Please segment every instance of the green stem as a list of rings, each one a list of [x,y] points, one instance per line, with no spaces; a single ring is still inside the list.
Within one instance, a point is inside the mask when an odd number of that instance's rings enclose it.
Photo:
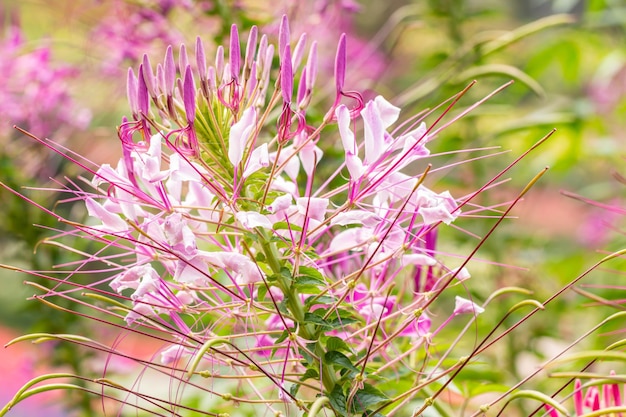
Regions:
[[[281,270],[280,255],[275,245],[271,242],[263,231],[259,231],[261,245],[268,264],[277,278],[278,285],[286,298],[286,305],[298,327],[298,332],[300,336],[306,340],[315,340],[315,346],[314,353],[319,359],[318,365],[321,370],[321,376],[323,385],[328,394],[332,391],[337,382],[335,373],[332,365],[323,363],[326,352],[315,333],[314,326],[309,323],[305,323],[305,311],[297,291],[288,279],[281,274]]]

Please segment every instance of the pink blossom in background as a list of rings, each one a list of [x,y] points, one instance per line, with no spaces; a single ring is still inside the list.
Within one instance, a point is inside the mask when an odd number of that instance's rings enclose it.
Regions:
[[[148,7],[141,6],[122,0],[111,2],[110,10],[93,30],[91,36],[95,45],[99,46],[106,54],[103,64],[103,72],[110,75],[119,75],[121,69],[139,62],[144,53],[156,49],[160,50],[164,45],[182,43],[183,35],[168,21],[167,14],[177,7],[191,7],[192,3],[183,1],[165,0],[159,2],[156,8],[152,9]],[[119,16],[124,16],[123,20]]]
[[[13,132],[12,126],[16,125],[38,136],[52,136],[58,133],[59,140],[73,130],[80,130],[87,127],[91,118],[89,110],[76,104],[70,93],[70,80],[78,75],[79,69],[68,64],[58,65],[53,61],[51,47],[44,42],[37,45],[34,49],[28,45],[20,27],[16,25],[11,25],[5,29],[4,36],[0,41],[0,71],[3,80],[0,86],[0,135],[5,137]]]
[[[609,241],[611,234],[617,230],[618,221],[623,215],[619,202],[615,201],[609,204],[608,209],[604,210],[599,209],[595,209],[587,214],[585,221],[578,226],[578,240],[587,247],[592,249],[596,249],[601,247]],[[613,211],[611,207],[615,208]]]
[[[350,0],[316,0],[297,2],[284,0],[275,8],[277,16],[283,13],[288,15],[294,29],[291,35],[296,39],[304,33],[310,39],[314,39],[318,44],[319,55],[318,59],[319,73],[328,75],[332,74],[335,56],[334,52],[337,39],[342,33],[346,33],[347,43],[347,60],[350,64],[350,70],[346,75],[346,85],[348,89],[361,91],[369,89],[383,74],[387,70],[388,60],[380,50],[368,40],[356,34],[354,22],[356,15],[360,9],[359,2]],[[277,26],[269,30],[279,31]]]
[[[614,111],[619,104],[626,96],[626,63],[609,62],[608,65],[604,65],[599,71],[588,87],[588,93],[589,97],[596,108],[598,114],[605,114]]]

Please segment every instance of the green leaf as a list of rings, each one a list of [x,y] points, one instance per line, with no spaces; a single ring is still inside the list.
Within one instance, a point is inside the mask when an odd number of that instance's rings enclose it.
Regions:
[[[262,302],[264,300],[266,293],[267,295],[268,287],[265,285],[260,285],[258,286],[257,295],[257,300],[258,302]]]
[[[313,313],[305,313],[304,320],[305,323],[310,323],[318,325],[328,329],[332,329],[332,325],[328,322],[318,315]]]
[[[299,379],[300,381],[304,381],[308,379],[317,379],[319,378],[319,374],[317,370],[312,368],[308,368],[305,372]]]
[[[289,333],[288,332],[287,330],[283,330],[283,331],[279,337],[275,342],[275,344],[279,344],[283,342],[287,338]]]
[[[296,397],[298,392],[301,385],[299,384],[292,384],[290,388],[290,392],[291,396]]]
[[[305,372],[299,379],[299,381],[305,381],[308,379],[314,379],[318,380],[319,378],[319,374],[317,370],[312,368],[308,368]],[[290,389],[291,394],[295,397],[298,391],[301,386],[301,384],[293,384]]]
[[[315,351],[316,344],[315,342],[311,342],[311,343],[306,344],[306,349],[300,348],[298,350],[300,354],[304,360],[304,365],[312,364],[316,362],[315,358],[314,358],[308,353]]]
[[[284,267],[282,267],[280,271],[280,274],[285,278],[292,281],[293,277],[290,270],[288,268]]]
[[[323,288],[327,285],[323,275],[316,269],[311,267],[301,266],[299,269],[294,285],[299,289],[306,289],[310,291],[312,289],[316,290],[316,292],[320,292],[320,287]]]
[[[305,300],[305,308],[309,308],[313,303],[317,305],[330,305],[334,304],[337,299],[335,297],[329,296],[322,296],[318,297],[313,296],[309,297]]]
[[[347,356],[340,352],[336,351],[328,351],[324,357],[324,363],[328,364],[333,365],[337,368],[342,368],[350,370],[357,373],[360,373],[360,370],[353,365],[351,361]]]
[[[354,317],[353,313],[344,309],[336,309],[327,319],[328,323],[332,326],[333,329],[338,329],[344,326],[355,323],[360,321]],[[318,309],[317,311],[322,309]]]
[[[341,385],[335,384],[333,389],[329,396],[330,404],[338,416],[346,416],[348,415],[346,407],[346,398],[343,392]]]
[[[386,417],[386,416],[379,412],[377,412],[374,414],[372,414],[373,412],[369,410],[366,410],[362,415],[362,417]]]
[[[301,232],[302,231],[302,227],[283,221],[279,222],[276,222],[273,226],[273,230],[289,230]]]
[[[351,407],[351,411],[355,413],[360,413],[366,411],[367,409],[380,403],[388,400],[388,397],[376,388],[369,384],[364,384],[363,388],[358,390],[355,395],[352,401]]]
[[[347,325],[359,322],[357,319],[348,317],[338,317],[327,321],[331,328],[336,330]]]
[[[300,290],[307,290],[307,292],[312,293],[313,290],[316,293],[322,292],[320,288],[325,286],[325,282],[316,280],[312,277],[308,276],[298,276],[295,281],[294,284],[295,287]]]
[[[338,337],[334,336],[327,338],[326,345],[327,352],[328,351],[342,351],[351,352],[351,350],[348,344],[342,339]]]
[[[325,283],[325,281],[324,277],[321,272],[317,269],[312,267],[303,266],[299,266],[299,276],[306,276],[319,282],[324,283]]]

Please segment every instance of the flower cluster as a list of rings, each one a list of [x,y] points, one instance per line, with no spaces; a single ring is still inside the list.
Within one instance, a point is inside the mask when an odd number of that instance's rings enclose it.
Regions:
[[[420,351],[427,351],[433,337],[450,321],[462,314],[477,316],[484,308],[459,296],[449,318],[432,331],[428,307],[446,287],[469,278],[466,268],[448,268],[436,258],[436,227],[454,222],[461,214],[461,204],[448,192],[435,192],[425,185],[430,130],[422,120],[413,120],[411,126],[394,128],[401,110],[380,96],[364,103],[361,94],[345,89],[347,50],[345,35],[340,38],[335,61],[335,100],[324,114],[310,107],[317,76],[317,44],[302,35],[292,48],[288,20],[283,16],[276,47],[253,26],[243,48],[236,25],[232,27],[229,50],[218,47],[213,65],[208,65],[203,42],[197,39],[194,60],[181,45],[176,60],[170,46],[163,62],[153,67],[146,55],[137,71],[128,71],[128,97],[132,114],[118,129],[123,155],[116,167],[106,164],[92,169],[91,191],[67,188],[73,199],[83,200],[91,220],[88,224],[73,223],[77,235],[105,243],[103,249],[88,255],[71,277],[88,265],[106,274],[112,293],[98,299],[112,303],[108,313],[121,316],[131,329],[145,329],[170,345],[161,352],[161,363],[150,366],[196,388],[195,376],[249,381],[236,387],[202,387],[224,400],[213,409],[220,410],[232,403],[262,403],[276,414],[278,405],[303,409],[314,415],[322,407],[330,407],[336,415],[358,415],[413,399],[419,391],[410,389],[392,401],[375,383],[424,367],[416,362]],[[326,158],[324,148],[338,146],[341,158]],[[424,374],[424,381],[440,378],[436,367]],[[71,291],[52,291],[44,296],[70,296]],[[272,71],[275,54],[280,64],[278,72]]]

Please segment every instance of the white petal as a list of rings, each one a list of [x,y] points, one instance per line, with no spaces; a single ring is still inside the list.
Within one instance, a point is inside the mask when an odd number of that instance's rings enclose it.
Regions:
[[[433,266],[437,264],[436,259],[430,256],[423,254],[418,254],[415,253],[411,254],[407,254],[402,257],[403,264],[409,264],[421,266]]]
[[[472,277],[466,267],[462,267],[459,272],[459,268],[456,268],[451,271],[452,274],[457,274],[455,278],[460,281],[464,281]]]
[[[265,143],[255,149],[250,156],[248,163],[243,173],[243,177],[248,177],[248,176],[262,168],[269,166],[269,160],[268,147],[266,143]]]
[[[255,118],[255,112],[254,107],[248,107],[243,113],[241,119],[231,126],[229,138],[229,142],[228,157],[233,166],[237,166],[241,161],[244,154],[246,145],[250,135],[256,125]]]
[[[350,120],[349,111],[345,105],[339,105],[335,111],[337,119],[339,131],[343,146],[346,153],[350,153],[356,155],[358,150],[357,147],[354,133],[350,130]]]
[[[389,127],[396,122],[399,116],[400,112],[400,108],[394,106],[390,103],[383,97],[379,95],[374,100],[374,102],[378,108],[381,120],[385,129]]]
[[[343,252],[347,250],[363,250],[362,246],[368,242],[372,236],[372,232],[371,229],[360,228],[352,228],[341,232],[334,237],[329,246],[327,252],[334,253]]]
[[[470,314],[477,315],[482,313],[486,310],[473,302],[459,296],[456,296],[455,301],[455,308],[453,313],[454,315],[461,314]]]
[[[298,208],[298,212],[303,215],[307,215],[309,218],[314,219],[319,221],[323,221],[325,217],[326,210],[329,204],[329,200],[325,198],[313,198],[301,197],[296,199],[296,204]]]
[[[103,223],[101,229],[106,232],[122,232],[128,230],[128,225],[119,215],[112,213],[107,210],[100,204],[91,198],[86,198],[85,203],[89,215],[98,219]]]
[[[260,227],[268,229],[272,229],[272,222],[265,216],[257,212],[249,211],[244,211],[240,212],[237,212],[235,216],[238,222],[240,222],[243,227],[249,230],[254,229],[252,228]]]
[[[362,210],[349,210],[351,211],[342,212],[336,215],[331,221],[331,225],[336,225],[345,226],[351,224],[357,224],[362,225],[368,227],[373,227],[381,221],[380,217],[374,213],[368,211]]]
[[[285,210],[291,206],[293,198],[290,194],[285,194],[276,198],[267,208],[270,213],[275,214],[279,213]]]

